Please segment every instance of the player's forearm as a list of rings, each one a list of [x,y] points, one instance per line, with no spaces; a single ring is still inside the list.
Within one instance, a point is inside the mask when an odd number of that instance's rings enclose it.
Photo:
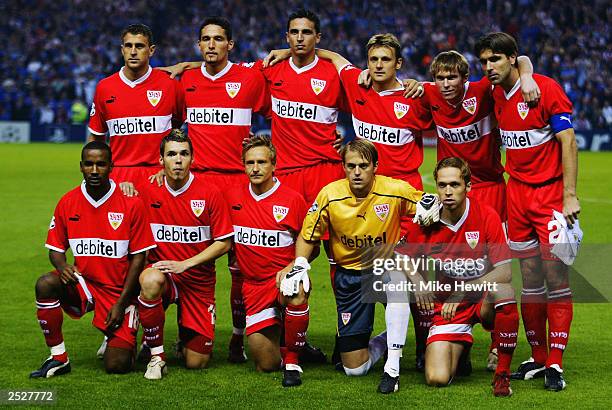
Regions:
[[[557,137],[561,144],[562,148],[562,162],[563,174],[564,196],[576,196],[577,174],[578,165],[577,146],[574,131],[571,127],[558,133]]]
[[[295,253],[295,257],[303,257],[311,261],[311,257],[316,246],[317,242],[311,241],[307,241],[299,234],[296,244]]]
[[[130,300],[137,294],[138,286],[138,279],[140,274],[144,268],[146,252],[141,252],[133,255],[129,259],[128,271],[124,282],[124,286],[120,296],[117,302],[121,304],[121,306],[126,307],[130,304]]]
[[[231,247],[231,237],[226,239],[218,240],[214,241],[211,245],[204,250],[198,254],[184,261],[187,266],[187,269],[190,269],[194,267],[205,263],[212,262],[229,251]]]
[[[339,70],[346,65],[351,64],[350,61],[345,58],[341,55],[335,52],[329,50],[323,49],[316,49],[316,53],[319,58],[330,60],[334,65],[337,70]]]
[[[67,261],[65,253],[59,252],[53,250],[49,250],[49,259],[51,263],[56,270],[60,272],[67,266]]]
[[[522,55],[517,58],[517,64],[520,77],[521,76],[532,76],[534,72],[533,70],[533,66],[530,60],[527,56]]]

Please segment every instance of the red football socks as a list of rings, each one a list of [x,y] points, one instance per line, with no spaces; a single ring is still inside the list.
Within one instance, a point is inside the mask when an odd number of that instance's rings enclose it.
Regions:
[[[519,320],[519,317],[516,302],[512,301],[513,302],[495,305],[496,312],[494,326],[494,331],[496,343],[498,350],[498,363],[496,371],[497,374],[505,373],[509,374],[513,354],[517,344]]]
[[[165,320],[165,312],[163,306],[161,297],[153,300],[147,300],[140,296],[138,298],[138,310],[143,331],[143,337],[144,341],[151,351],[151,356],[156,355],[165,360],[163,341],[163,335]]]
[[[63,313],[58,299],[37,299],[36,301],[38,322],[43,332],[46,344],[51,350],[51,354],[54,359],[65,363],[69,359],[65,350],[62,331]]]
[[[306,342],[306,335],[309,322],[309,307],[307,303],[299,305],[288,305],[285,309],[285,317],[284,328],[285,332],[284,336],[287,350],[284,359],[285,364],[299,364],[299,352]]]

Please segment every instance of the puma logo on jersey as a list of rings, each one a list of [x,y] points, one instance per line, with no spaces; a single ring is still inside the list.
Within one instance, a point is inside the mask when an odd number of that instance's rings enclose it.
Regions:
[[[111,226],[116,231],[121,224],[124,218],[124,214],[122,213],[108,212],[108,220]]]
[[[409,110],[410,106],[399,102],[395,102],[394,105],[394,112],[398,120],[399,119],[400,119],[406,115],[406,114]]]
[[[317,95],[319,95],[324,89],[326,85],[326,81],[314,78],[311,78],[311,85],[313,92]]]
[[[157,201],[151,204],[152,209],[153,208],[156,208],[157,209],[161,208],[162,205],[160,201]]]
[[[527,116],[529,111],[529,107],[527,103],[523,102],[519,102],[518,104],[517,102],[517,110],[519,114],[520,118],[524,120]]]
[[[567,116],[561,116],[559,117],[561,120],[565,120],[570,124],[572,123],[570,118]]]
[[[116,98],[115,96],[111,96],[111,98],[105,101],[106,104],[110,104],[115,102]]]
[[[241,83],[231,82],[227,82],[225,86],[226,86],[226,91],[230,97],[230,98],[234,98],[238,93],[239,92],[241,87]]]
[[[476,97],[471,97],[471,98],[464,100],[462,103],[463,108],[470,114],[472,115],[476,112],[477,106],[477,101]]]
[[[186,88],[186,92],[195,92],[196,90],[196,86],[192,86],[188,88]]]
[[[147,90],[147,96],[148,100],[153,107],[157,106],[157,105],[160,101],[162,97],[162,91],[158,90]]]
[[[74,216],[69,217],[69,221],[73,221],[77,222],[80,221],[80,216],[79,214],[75,214]]]

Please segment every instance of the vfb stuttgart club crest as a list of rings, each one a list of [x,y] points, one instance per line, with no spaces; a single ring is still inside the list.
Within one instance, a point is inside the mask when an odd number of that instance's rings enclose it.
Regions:
[[[466,240],[471,249],[475,249],[478,243],[479,239],[479,231],[467,231],[469,232],[465,232],[465,234]]]
[[[470,114],[472,115],[476,112],[477,106],[477,101],[476,97],[471,97],[471,98],[464,100],[462,103],[463,108]]]
[[[273,207],[273,215],[275,219],[277,222],[281,222],[287,215],[289,211],[289,208],[281,206],[275,205]]]
[[[155,107],[160,102],[162,95],[162,91],[152,90],[147,90],[147,96],[148,100],[153,107]]]
[[[121,224],[123,220],[124,216],[124,214],[122,213],[108,212],[108,220],[111,226],[116,231]]]
[[[227,82],[226,85],[226,90],[230,98],[234,98],[238,93],[241,87],[241,83],[231,82]]]
[[[342,312],[341,315],[341,319],[344,325],[347,325],[351,318],[351,313],[349,312]]]
[[[319,95],[324,89],[326,85],[326,81],[314,78],[311,78],[311,85],[312,89],[316,95]]]
[[[399,119],[400,119],[406,115],[409,110],[410,106],[399,102],[395,102],[394,105],[394,112],[398,120]]]
[[[205,206],[205,200],[190,200],[191,208],[196,217],[200,216],[204,210]]]
[[[524,120],[528,114],[529,110],[529,107],[527,103],[523,102],[519,102],[518,104],[517,102],[517,109],[520,116],[520,117]]]
[[[389,204],[377,204],[379,205],[374,205],[374,209],[375,213],[377,216],[381,221],[385,221],[389,214],[390,207]]]

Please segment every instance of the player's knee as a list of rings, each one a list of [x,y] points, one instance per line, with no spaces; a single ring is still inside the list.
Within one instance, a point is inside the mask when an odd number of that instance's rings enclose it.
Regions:
[[[449,373],[441,371],[438,369],[432,369],[430,368],[425,370],[425,378],[427,386],[438,387],[443,387],[448,386],[451,380],[451,376]]]
[[[504,300],[515,299],[515,293],[513,288],[511,284],[509,283],[498,283],[497,288],[495,292],[495,300]]]
[[[127,373],[131,371],[133,367],[133,357],[126,355],[124,357],[120,357],[106,358],[104,362],[105,370],[108,374],[123,374]]]
[[[60,278],[56,275],[48,273],[39,277],[36,283],[35,288],[36,298],[54,298],[59,297],[60,290],[62,285]]]
[[[266,373],[278,371],[280,367],[280,360],[275,360],[271,358],[269,359],[263,359],[259,358],[261,359],[256,360],[255,366],[256,366],[256,371]]]
[[[302,285],[300,285],[300,288],[298,294],[290,298],[288,298],[288,304],[296,306],[297,305],[302,305],[307,303],[308,301],[308,294],[304,292]]]
[[[521,273],[523,282],[523,286],[530,288],[537,288],[543,286],[544,282],[544,275],[542,269],[541,261],[539,257],[534,257],[530,258],[521,259],[520,262]]]
[[[149,268],[144,271],[140,274],[139,280],[141,288],[141,293],[145,298],[149,299],[153,299],[158,297],[161,295],[165,281],[165,277],[163,273],[156,269]]]
[[[360,366],[355,368],[351,368],[344,366],[344,370],[346,375],[350,377],[358,377],[367,375],[367,374],[369,370],[369,365],[368,367],[366,362],[364,364]]]
[[[210,355],[190,355],[188,352],[185,356],[185,367],[188,369],[194,370],[207,368],[210,360]]]
[[[546,261],[543,265],[545,273],[546,278],[547,286],[549,290],[556,290],[566,288],[569,286],[569,283],[567,266],[562,264],[561,262],[553,261]]]

